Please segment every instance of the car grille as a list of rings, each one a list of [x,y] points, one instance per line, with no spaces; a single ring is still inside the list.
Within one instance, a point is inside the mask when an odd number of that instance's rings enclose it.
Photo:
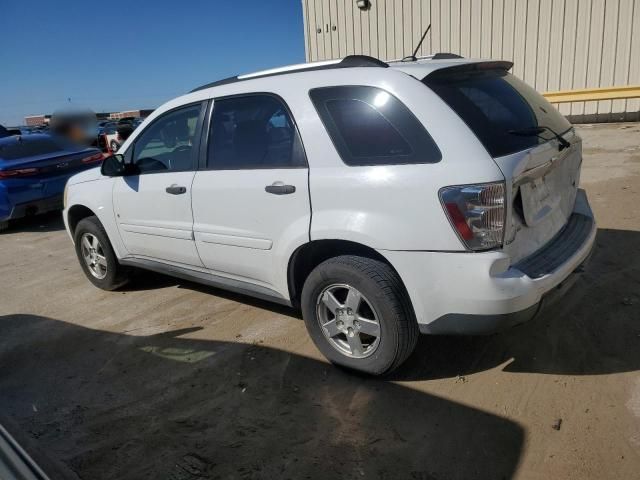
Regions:
[[[542,248],[513,266],[533,279],[539,278],[554,271],[566,261],[582,246],[589,236],[593,226],[594,221],[591,217],[581,214],[573,213],[564,228],[551,240]]]

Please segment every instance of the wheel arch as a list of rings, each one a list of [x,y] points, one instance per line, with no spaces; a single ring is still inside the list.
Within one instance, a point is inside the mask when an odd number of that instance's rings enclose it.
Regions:
[[[324,261],[342,255],[355,255],[380,261],[390,266],[402,281],[397,271],[390,261],[378,251],[364,244],[352,241],[339,239],[321,239],[308,242],[298,247],[292,254],[289,260],[287,272],[287,279],[290,299],[293,306],[299,308],[302,289],[305,281],[308,276],[315,267]]]
[[[67,220],[70,233],[72,238],[74,237],[76,228],[78,223],[85,218],[92,216],[98,217],[96,213],[88,207],[84,205],[77,204],[72,206],[68,209],[67,216]]]

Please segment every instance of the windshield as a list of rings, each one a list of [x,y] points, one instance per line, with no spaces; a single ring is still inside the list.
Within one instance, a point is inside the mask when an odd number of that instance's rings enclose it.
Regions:
[[[561,134],[570,129],[571,125],[542,95],[516,77],[503,70],[467,71],[448,71],[444,69],[426,77],[423,82],[444,100],[466,123],[476,135],[493,157],[499,157],[527,149],[554,138],[554,134],[547,129],[538,136],[533,135],[529,136],[515,135],[509,131],[518,131],[543,126]]]

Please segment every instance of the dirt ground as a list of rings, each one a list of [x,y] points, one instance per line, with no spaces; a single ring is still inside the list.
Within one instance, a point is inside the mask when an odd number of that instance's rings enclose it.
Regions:
[[[589,268],[559,305],[529,323],[490,337],[423,337],[410,361],[392,378],[370,379],[333,368],[317,353],[296,311],[153,274],[143,274],[125,290],[107,293],[94,288],[82,274],[58,214],[21,221],[0,237],[0,419],[56,479],[246,479],[364,478],[434,480],[457,479],[640,479],[640,124],[579,127],[586,143],[582,185],[586,188],[599,223],[597,247]]]

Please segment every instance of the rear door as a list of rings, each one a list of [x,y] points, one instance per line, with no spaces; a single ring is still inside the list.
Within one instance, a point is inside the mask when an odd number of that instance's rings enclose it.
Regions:
[[[202,266],[193,239],[193,219],[191,206],[193,181],[199,150],[199,143],[204,111],[203,104],[197,103],[173,110],[159,117],[142,132],[126,152],[126,158],[138,167],[140,174],[116,178],[114,182],[113,197],[114,210],[120,233],[127,250],[134,256],[195,266]]]
[[[311,211],[308,190],[308,171],[305,157],[295,123],[283,100],[272,94],[252,94],[215,99],[208,134],[207,151],[202,160],[202,170],[196,174],[193,187],[194,234],[197,248],[205,267],[220,275],[270,288],[285,294],[278,282],[292,246],[308,240]]]
[[[573,210],[577,192],[582,158],[581,140],[565,118],[535,90],[509,73],[503,68],[495,68],[503,62],[493,62],[485,64],[468,64],[436,71],[422,81],[436,92],[467,124],[483,144],[505,176],[508,205],[504,247],[514,262],[529,255],[547,243],[566,223]],[[565,147],[556,137],[556,133],[569,143]]]

